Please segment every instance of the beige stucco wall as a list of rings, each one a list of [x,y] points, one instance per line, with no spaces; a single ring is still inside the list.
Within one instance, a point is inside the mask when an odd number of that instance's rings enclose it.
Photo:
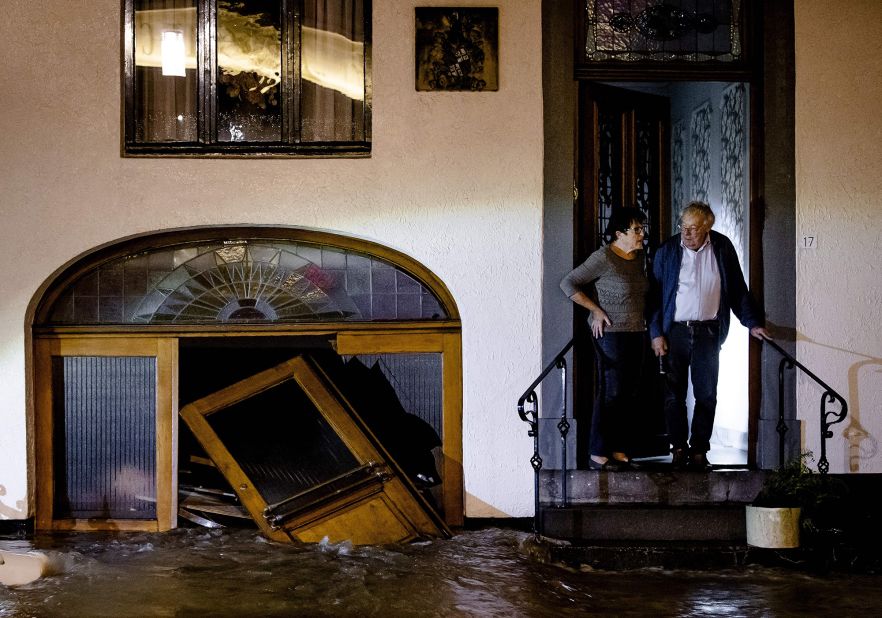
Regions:
[[[880,240],[880,222],[882,211],[882,57],[878,52],[882,34],[882,3],[877,0],[849,0],[832,4],[824,0],[798,0],[795,5],[796,63],[796,122],[797,246],[804,234],[817,235],[817,250],[797,249],[797,302],[798,358],[848,400],[849,410],[847,421],[835,426],[828,453],[832,472],[882,472],[882,453],[878,452],[882,429],[882,250]],[[805,446],[819,458],[818,410],[821,391],[803,378],[798,384],[798,399]]]
[[[530,441],[514,412],[515,398],[538,372],[540,324],[540,251],[542,180],[540,0],[498,0],[474,3],[500,7],[500,91],[483,93],[424,93],[414,89],[414,6],[449,2],[375,2],[373,12],[373,157],[361,160],[240,160],[130,159],[120,158],[120,1],[112,0],[84,2],[7,0],[0,29],[0,103],[0,215],[0,252],[4,266],[0,276],[0,518],[26,516],[28,471],[25,390],[25,310],[34,292],[57,267],[92,247],[127,235],[164,228],[232,223],[297,225],[359,236],[399,249],[425,264],[446,283],[459,305],[463,323],[464,415],[464,464],[468,516],[527,515],[532,512]]]

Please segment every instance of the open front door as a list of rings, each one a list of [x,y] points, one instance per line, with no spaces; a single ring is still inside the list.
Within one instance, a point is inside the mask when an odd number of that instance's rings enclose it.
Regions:
[[[580,262],[602,244],[602,236],[612,210],[619,207],[637,207],[647,215],[648,223],[646,241],[649,254],[668,236],[665,222],[669,220],[668,179],[669,175],[668,152],[670,107],[668,98],[591,82],[582,82],[580,92],[580,152],[578,216],[576,222],[576,262]]]
[[[450,531],[343,394],[334,382],[339,376],[323,369],[318,362],[301,355],[211,394],[182,408],[179,413],[265,535],[279,541],[317,542],[326,537],[332,542],[348,540],[356,544],[378,544],[407,541],[424,536],[449,536]]]
[[[666,97],[590,82],[580,82],[579,152],[576,185],[579,189],[574,230],[574,265],[581,263],[603,243],[603,235],[612,211],[620,207],[637,207],[647,215],[646,253],[650,259],[655,248],[666,238],[669,215],[668,185],[669,171],[668,154],[670,106]],[[594,361],[585,314],[577,309],[575,320],[574,381],[575,413],[580,420],[590,416],[594,391]],[[667,455],[668,447],[660,398],[647,397],[635,437],[637,444],[634,456]],[[579,458],[583,463],[588,453],[580,453]]]

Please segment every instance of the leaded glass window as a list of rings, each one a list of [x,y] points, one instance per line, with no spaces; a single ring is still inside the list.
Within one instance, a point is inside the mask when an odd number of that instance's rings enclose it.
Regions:
[[[394,265],[378,257],[334,246],[272,239],[244,239],[182,244],[114,259],[89,270],[65,289],[48,312],[49,324],[246,324],[339,321],[413,320],[443,319],[448,317],[438,299],[423,282]]]
[[[124,0],[125,24],[125,153],[153,155],[230,154],[304,155],[317,154],[363,155],[370,152],[371,132],[370,111],[370,0]]]
[[[742,0],[583,0],[585,25],[585,60],[592,62],[614,61],[619,62],[662,61],[678,60],[696,62],[706,61],[731,62],[742,59]]]
[[[609,240],[605,235],[608,223],[617,200],[621,200],[621,182],[616,175],[617,163],[621,156],[621,126],[619,117],[613,113],[598,111],[598,152],[597,225],[597,238],[596,243],[598,247],[604,244]]]

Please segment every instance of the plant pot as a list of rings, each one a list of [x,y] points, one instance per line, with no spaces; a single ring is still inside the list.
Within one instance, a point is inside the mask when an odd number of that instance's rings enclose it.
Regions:
[[[754,547],[773,548],[794,548],[799,547],[800,519],[800,508],[778,508],[746,506],[746,536],[747,544]]]

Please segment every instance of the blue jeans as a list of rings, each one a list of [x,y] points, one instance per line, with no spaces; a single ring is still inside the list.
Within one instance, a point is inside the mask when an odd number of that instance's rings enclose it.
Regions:
[[[643,371],[646,364],[648,345],[646,332],[606,332],[601,338],[593,340],[598,374],[598,386],[591,423],[590,455],[608,456],[613,452],[627,453],[630,445],[628,438],[634,417],[640,403],[639,398],[643,385]]]
[[[669,436],[673,449],[688,449],[694,453],[706,453],[710,448],[710,439],[713,428],[717,398],[717,385],[719,372],[720,334],[719,322],[713,321],[690,326],[675,322],[667,336],[668,344],[668,353],[666,357],[665,396],[664,409]],[[686,400],[690,367],[695,403],[691,428],[688,424]]]

